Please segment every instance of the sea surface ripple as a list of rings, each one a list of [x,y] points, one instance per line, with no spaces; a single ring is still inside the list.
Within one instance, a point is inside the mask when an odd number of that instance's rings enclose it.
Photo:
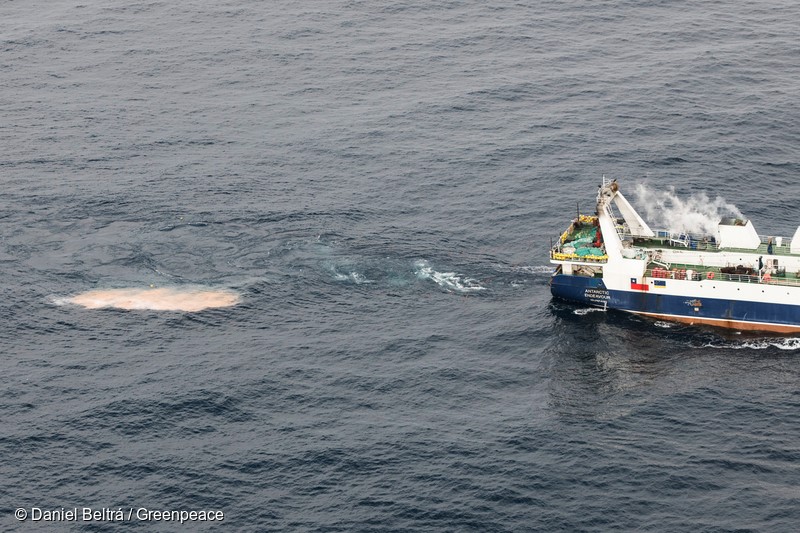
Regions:
[[[222,509],[225,527],[240,531],[796,531],[800,520],[800,340],[727,334],[583,309],[550,300],[547,249],[578,208],[590,213],[601,175],[678,194],[722,196],[751,218],[760,233],[791,236],[798,225],[800,158],[800,3],[783,0],[750,3],[658,1],[520,3],[505,0],[291,1],[78,2],[33,0],[0,6],[0,181],[0,298],[1,530],[217,530],[214,523],[71,522],[51,525],[14,520],[14,508]],[[64,302],[85,291],[201,287],[234,294],[238,304],[197,312],[81,308]]]

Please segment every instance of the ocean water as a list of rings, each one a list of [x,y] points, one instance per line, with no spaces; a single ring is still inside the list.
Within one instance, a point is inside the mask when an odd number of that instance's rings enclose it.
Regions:
[[[735,335],[584,309],[550,299],[547,249],[579,207],[589,213],[602,175],[619,179],[624,193],[640,185],[686,197],[722,197],[752,219],[760,233],[791,236],[798,225],[800,158],[800,4],[786,0],[747,3],[714,1],[535,2],[414,0],[390,2],[343,1],[91,2],[33,0],[0,5],[0,268],[0,420],[0,528],[5,531],[563,531],[796,531],[800,522],[800,339]],[[200,287],[237,294],[238,305],[195,312],[85,308],[68,303],[85,290],[169,288]],[[15,509],[222,510],[223,522],[16,520]]]

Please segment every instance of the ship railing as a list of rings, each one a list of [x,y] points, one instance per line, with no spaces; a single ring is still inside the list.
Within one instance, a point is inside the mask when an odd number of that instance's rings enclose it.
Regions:
[[[672,247],[679,247],[702,251],[715,251],[724,250],[715,236],[688,232],[676,232],[663,229],[652,230],[655,235],[652,239],[662,242]],[[761,253],[769,253],[768,245],[772,244],[772,254],[777,255],[790,255],[792,238],[763,235],[759,235],[760,243],[766,247],[761,249]],[[626,225],[617,225],[617,232],[621,240],[630,240],[642,238],[641,236],[632,234]]]
[[[663,229],[654,230],[655,235],[655,239],[665,242],[674,247],[681,247],[694,250],[719,250],[719,244],[717,240],[714,236],[689,232],[676,232]]]
[[[706,280],[741,283],[755,283],[785,286],[800,286],[800,279],[794,279],[786,277],[784,272],[782,277],[775,274],[758,275],[727,273],[720,272],[718,269],[711,269],[700,267],[697,269],[675,269],[669,270],[661,268],[647,269],[643,275],[651,279],[663,279],[668,280],[672,279],[697,281]]]
[[[772,244],[775,249],[781,249],[786,251],[788,254],[791,247],[792,238],[790,238],[775,236],[759,235],[761,243],[767,245]]]

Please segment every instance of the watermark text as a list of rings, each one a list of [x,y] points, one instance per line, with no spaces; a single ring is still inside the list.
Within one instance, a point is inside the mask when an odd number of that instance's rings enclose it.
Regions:
[[[20,521],[44,522],[174,522],[182,524],[190,522],[208,522],[224,520],[224,512],[220,510],[189,510],[185,509],[175,510],[151,509],[140,507],[93,508],[89,507],[56,508],[20,507],[14,511],[15,518]]]

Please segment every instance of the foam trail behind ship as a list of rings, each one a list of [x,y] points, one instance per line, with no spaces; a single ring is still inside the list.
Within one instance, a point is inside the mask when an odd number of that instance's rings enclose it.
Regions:
[[[437,272],[426,260],[419,260],[414,262],[415,274],[420,279],[429,279],[433,281],[442,288],[450,292],[466,293],[486,290],[486,288],[479,284],[477,280],[459,275],[453,272]]]
[[[716,343],[707,343],[703,347],[717,349],[732,349],[737,350],[741,349],[758,350],[762,350],[772,348],[788,351],[795,351],[800,350],[800,338],[793,337],[787,338],[766,338],[720,344]]]

